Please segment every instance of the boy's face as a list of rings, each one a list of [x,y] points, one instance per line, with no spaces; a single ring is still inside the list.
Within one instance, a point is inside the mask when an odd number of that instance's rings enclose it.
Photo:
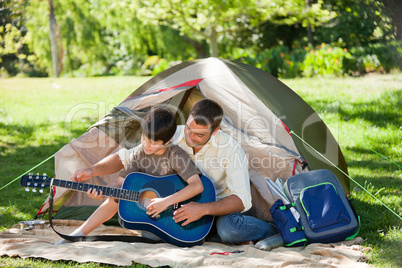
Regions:
[[[160,155],[164,153],[166,149],[166,144],[164,144],[162,140],[160,140],[154,141],[148,138],[144,135],[142,135],[141,138],[141,143],[145,154],[150,155],[154,154],[155,155]]]

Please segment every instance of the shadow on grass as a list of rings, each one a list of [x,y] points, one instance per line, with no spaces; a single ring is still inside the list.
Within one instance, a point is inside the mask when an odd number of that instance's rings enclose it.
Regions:
[[[310,101],[309,103],[318,114],[323,111],[340,115],[341,120],[346,121],[357,119],[362,119],[376,126],[385,128],[390,125],[396,127],[398,130],[401,125],[402,119],[401,115],[402,111],[402,89],[383,93],[377,100],[366,102],[352,102],[351,100],[343,101],[339,104],[335,102],[328,103],[321,100]]]
[[[371,257],[374,263],[377,262],[392,264],[391,267],[402,267],[402,261],[400,253],[400,239],[389,240],[387,237],[394,227],[401,228],[401,223],[397,216],[377,201],[371,196],[363,190],[359,189],[358,192],[352,190],[352,203],[361,219],[361,229],[359,235],[366,240],[365,244],[375,250]],[[402,181],[397,178],[390,177],[386,175],[376,174],[371,174],[369,178],[364,176],[355,176],[354,179],[373,195],[384,203],[397,214],[399,208],[397,204],[390,200],[400,200],[401,194],[387,191],[390,187],[400,189],[402,188]],[[360,162],[354,162],[358,166],[365,165],[366,170],[371,170],[366,167],[372,165],[369,160],[364,163]],[[375,166],[370,167],[375,171]],[[352,189],[355,184],[351,183]],[[352,163],[351,167],[355,166]]]
[[[386,263],[394,267],[402,267],[402,257],[400,253],[401,238],[390,238],[390,233],[393,229],[402,227],[400,219],[396,215],[374,198],[359,187],[353,182],[351,182],[351,189],[357,190],[351,192],[352,202],[358,214],[361,218],[362,227],[359,234],[362,238],[366,239],[366,245],[374,249],[371,255],[372,263]],[[385,159],[377,155],[367,148],[357,147],[348,147],[347,150],[350,155],[357,155],[360,160],[348,160],[348,169],[355,169],[356,175],[351,177],[397,214],[401,216],[401,210],[400,203],[401,197],[402,181],[399,176],[394,174],[400,174],[399,167],[389,162]],[[391,140],[383,141],[379,144],[375,141],[367,141],[372,145],[373,149],[387,156],[387,147],[383,145],[388,144],[391,148],[393,143]]]
[[[395,226],[398,226],[395,215],[388,211],[380,204],[371,204],[359,199],[359,196],[355,196],[352,200],[352,203],[361,219],[361,228],[358,236],[362,237],[365,241],[365,246],[371,247],[374,251],[365,255],[371,255],[371,263],[379,262],[391,265],[390,267],[402,267],[402,257],[400,253],[400,249],[401,241],[399,237],[390,239],[388,237],[394,226],[382,224],[385,222],[389,223],[393,221],[395,222]],[[400,222],[398,227],[401,227]]]
[[[373,160],[349,160],[348,163],[348,168],[361,168],[371,170],[367,173],[367,177],[371,177],[372,174],[376,174],[382,172],[396,172],[399,168],[386,160],[382,158],[381,159]],[[384,180],[387,181],[388,179],[392,179],[392,177],[388,176],[384,176]],[[399,179],[395,178],[397,181],[401,179]]]
[[[397,90],[390,92],[386,92],[381,95],[378,100],[376,100],[369,102],[362,102],[352,103],[353,108],[350,110],[343,109],[341,105],[338,111],[340,115],[342,120],[347,121],[354,119],[362,119],[371,123],[376,126],[380,127],[385,128],[390,125],[399,128],[401,124],[402,90]]]
[[[42,205],[47,196],[48,190],[43,194],[25,191],[20,185],[20,175],[25,175],[26,172],[53,155],[72,139],[60,134],[60,129],[63,129],[65,123],[45,123],[31,126],[15,124],[6,124],[0,122],[0,132],[2,137],[0,140],[0,187],[7,186],[1,190],[0,207],[0,227],[10,227],[22,220],[31,220],[36,214]],[[54,159],[53,157],[30,172],[35,173],[47,173],[49,177],[54,177]],[[83,134],[92,123],[83,121],[70,132],[78,137]]]
[[[32,192],[32,188],[28,193],[20,184],[20,175],[25,175],[26,172],[58,151],[64,144],[58,142],[52,145],[32,146],[26,146],[13,151],[9,151],[4,155],[0,155],[0,161],[3,166],[0,172],[0,187],[7,186],[1,190],[0,207],[7,208],[1,212],[0,223],[0,227],[10,227],[22,220],[31,220],[36,214],[42,205],[47,196],[46,193]],[[54,173],[54,158],[51,158],[40,166],[30,172],[37,173],[46,173],[51,177]]]
[[[347,151],[354,155],[358,155],[364,160],[356,160],[352,158],[348,162],[348,167],[353,168],[363,168],[368,170],[368,175],[377,174],[387,172],[390,174],[395,175],[396,173],[402,171],[400,167],[402,163],[398,163],[398,159],[393,159],[385,157],[390,153],[387,151],[392,149],[393,141],[387,141],[383,140],[380,144],[374,146],[370,146],[373,148],[368,149],[368,147],[363,148],[361,147],[346,147]],[[396,176],[384,176],[383,181],[388,184],[402,186],[402,181]],[[383,146],[387,144],[390,146]],[[382,155],[374,153],[377,152]]]
[[[26,140],[31,139],[32,136],[34,132],[35,127],[33,126],[24,126],[16,124],[6,124],[2,122],[0,122],[0,132],[2,137],[10,136],[9,141],[1,141],[0,139],[0,155],[5,149],[5,147],[9,147],[17,145],[17,142],[13,141],[15,140]]]

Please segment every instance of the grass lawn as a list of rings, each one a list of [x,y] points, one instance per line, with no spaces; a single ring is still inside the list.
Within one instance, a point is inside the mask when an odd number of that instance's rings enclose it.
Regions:
[[[14,182],[0,191],[0,231],[9,228],[20,221],[32,219],[44,201],[46,194],[27,192],[19,185],[19,176],[52,155],[71,140],[81,135],[90,126],[109,111],[112,107],[117,105],[135,89],[149,79],[144,77],[102,77],[98,78],[62,78],[58,79],[46,78],[36,79],[24,78],[0,79],[0,188],[17,178]],[[402,125],[402,73],[386,75],[372,75],[360,78],[323,78],[282,80],[294,90],[319,113],[339,143],[348,164],[350,176],[398,214],[402,216]],[[371,259],[370,263],[377,267],[402,267],[402,220],[351,181],[351,194],[352,202],[361,218],[362,226],[359,236],[366,239],[365,246],[373,248],[368,254]],[[39,267],[47,266],[66,267],[98,267],[98,264],[82,264],[66,262],[51,262],[44,260],[1,257],[0,266]],[[53,176],[54,166],[51,159],[33,171]],[[387,158],[377,155],[374,150]]]

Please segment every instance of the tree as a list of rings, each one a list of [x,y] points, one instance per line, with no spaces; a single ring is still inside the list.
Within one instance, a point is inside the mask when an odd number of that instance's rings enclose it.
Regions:
[[[46,1],[32,1],[28,9],[27,29],[33,34],[30,46],[37,56],[41,59],[41,63],[54,73],[55,76],[63,70],[68,73],[79,68],[84,65],[90,66],[87,68],[96,68],[99,62],[107,62],[112,52],[115,48],[113,46],[114,42],[113,38],[108,38],[114,34],[107,31],[98,17],[100,12],[93,6],[91,2],[83,0],[71,0],[55,1],[50,0]],[[50,14],[44,17],[43,14]]]
[[[394,34],[396,39],[398,40],[402,40],[402,1],[398,0],[383,0],[384,5],[389,14],[396,29]]]
[[[389,10],[386,9],[384,3],[392,4],[393,0],[324,0],[325,7],[337,13],[337,17],[332,20],[329,24],[325,25],[316,31],[316,34],[319,39],[326,43],[335,43],[343,47],[364,46],[373,43],[386,41],[394,38],[395,29],[390,18]]]
[[[27,19],[27,27],[32,37],[30,41],[30,47],[40,59],[41,64],[47,68],[49,72],[57,65],[52,63],[52,46],[54,51],[58,51],[59,59],[59,74],[63,69],[63,74],[86,76],[116,74],[134,74],[149,55],[158,55],[171,61],[187,59],[196,55],[195,50],[185,42],[183,36],[179,36],[179,32],[171,28],[162,25],[144,24],[138,17],[138,4],[134,1],[124,0],[111,2],[107,0],[90,1],[84,0],[68,0],[52,1],[54,8],[54,17],[58,24],[53,28],[49,28],[49,16],[52,12],[48,9],[50,1],[34,0],[29,3]],[[202,46],[197,49],[202,50]],[[50,40],[54,40],[51,44]]]
[[[49,6],[49,35],[51,46],[53,76],[58,77],[59,77],[59,51],[57,43],[57,39],[56,30],[57,26],[56,21],[54,9],[53,0],[48,0]]]
[[[228,0],[224,1],[220,0],[168,0],[164,1],[154,0],[146,0],[139,3],[140,10],[137,14],[142,14],[142,20],[147,21],[151,23],[156,21],[160,24],[167,25],[179,31],[190,38],[198,40],[206,39],[209,44],[210,56],[219,57],[218,44],[224,35],[230,35],[236,32],[254,27],[264,22],[269,21],[291,25],[297,23],[302,23],[305,28],[308,24],[314,26],[327,21],[333,18],[335,14],[321,8],[322,2],[321,0],[307,8],[304,0],[294,0],[290,1],[280,0]]]
[[[307,32],[308,39],[310,44],[313,46],[314,46],[314,40],[312,30],[310,23],[308,23],[306,28]],[[305,0],[305,4],[307,9],[310,8],[311,5],[310,0]]]
[[[20,1],[6,0],[0,2],[0,62],[2,66],[1,73],[15,75],[20,71],[16,67],[27,57],[24,53],[24,49],[26,30],[24,26],[24,21],[25,19],[24,14],[26,2]]]

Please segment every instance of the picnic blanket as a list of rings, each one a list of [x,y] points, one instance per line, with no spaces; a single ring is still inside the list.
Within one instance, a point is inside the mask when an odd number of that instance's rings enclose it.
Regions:
[[[206,242],[201,246],[182,248],[165,243],[155,244],[119,242],[81,242],[52,245],[61,239],[50,227],[47,221],[42,229],[23,230],[17,225],[10,229],[0,232],[0,256],[28,258],[42,258],[50,260],[67,260],[82,263],[91,262],[108,264],[120,266],[127,266],[137,263],[148,265],[154,267],[162,266],[185,267],[202,267],[206,266],[223,267],[352,267],[357,268],[370,266],[364,262],[368,259],[363,252],[368,249],[360,245],[363,239],[359,238],[345,242],[329,244],[311,244],[305,247],[289,248],[281,247],[268,251],[260,250],[251,245],[236,246],[210,242]],[[102,225],[90,234],[93,235],[114,234],[129,235],[140,235],[139,231],[128,230],[120,227],[113,227]],[[71,220],[54,220],[55,228],[62,233],[68,234],[77,228],[83,222]],[[227,255],[213,254],[234,251],[244,251],[240,253],[231,253]]]

